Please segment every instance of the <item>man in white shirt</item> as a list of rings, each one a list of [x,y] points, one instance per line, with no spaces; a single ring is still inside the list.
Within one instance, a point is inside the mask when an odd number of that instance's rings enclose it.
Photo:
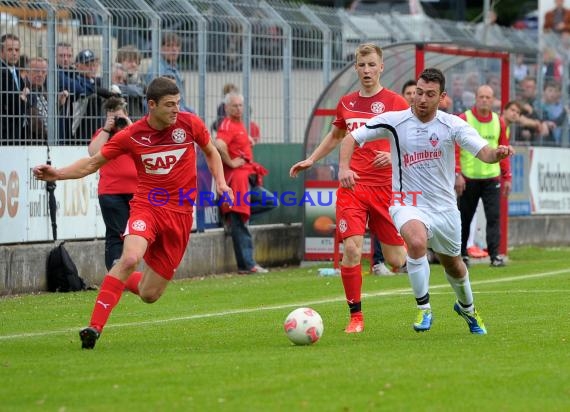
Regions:
[[[467,268],[460,257],[461,235],[461,223],[454,190],[455,176],[455,144],[459,145],[484,162],[494,163],[514,153],[511,146],[490,147],[473,128],[460,118],[437,110],[442,99],[446,96],[444,75],[439,69],[429,68],[420,73],[412,108],[406,110],[384,113],[373,118],[363,126],[351,132],[342,142],[340,152],[339,179],[342,187],[352,188],[359,176],[348,167],[355,143],[360,145],[383,134],[383,129],[390,129],[393,198],[390,214],[408,249],[407,268],[418,309],[418,316],[412,327],[419,332],[430,330],[433,319],[429,298],[429,283],[430,269],[426,254],[428,246],[436,252],[445,270],[446,276],[457,297],[453,309],[467,321],[471,333],[484,335],[488,332],[475,308]]]

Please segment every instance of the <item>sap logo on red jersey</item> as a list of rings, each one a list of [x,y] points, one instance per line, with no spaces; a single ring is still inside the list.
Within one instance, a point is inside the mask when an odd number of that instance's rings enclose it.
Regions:
[[[180,149],[162,152],[146,154],[141,155],[141,158],[146,170],[146,173],[151,174],[167,174],[171,171],[174,166],[180,159],[187,149],[185,148]]]
[[[351,119],[346,119],[347,129],[348,132],[351,132],[364,125],[365,125],[368,120],[371,120],[368,118],[349,118]]]

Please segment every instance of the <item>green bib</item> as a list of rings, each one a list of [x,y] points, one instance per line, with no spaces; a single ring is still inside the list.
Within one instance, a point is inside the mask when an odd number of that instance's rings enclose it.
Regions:
[[[462,149],[460,151],[461,170],[464,176],[474,179],[486,179],[500,176],[500,167],[499,163],[489,164],[478,159],[466,150]],[[497,148],[501,131],[499,117],[496,113],[492,113],[492,121],[484,123],[479,122],[470,109],[465,112],[467,122],[476,129],[482,138],[485,139],[491,148]]]

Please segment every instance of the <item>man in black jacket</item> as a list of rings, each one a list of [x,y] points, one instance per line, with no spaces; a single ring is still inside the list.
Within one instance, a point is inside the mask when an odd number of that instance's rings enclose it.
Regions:
[[[23,79],[17,66],[20,58],[20,40],[16,35],[10,34],[6,34],[0,37],[0,120],[1,126],[0,145],[18,145],[24,143],[26,137],[24,129],[26,125],[25,108],[25,96],[21,96],[24,85]]]

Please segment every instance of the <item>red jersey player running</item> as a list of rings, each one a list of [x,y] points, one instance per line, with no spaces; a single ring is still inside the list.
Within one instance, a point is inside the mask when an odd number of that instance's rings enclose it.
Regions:
[[[373,234],[382,243],[382,251],[388,264],[395,268],[401,268],[406,262],[406,253],[403,241],[392,222],[388,210],[391,198],[392,179],[390,145],[388,139],[382,138],[356,148],[350,162],[352,170],[358,170],[359,180],[355,188],[351,190],[340,187],[337,192],[336,219],[337,227],[344,244],[344,252],[341,264],[341,276],[350,313],[350,321],[344,332],[349,333],[358,333],[364,330],[364,322],[361,307],[361,295],[362,283],[361,260],[363,241],[367,224]],[[360,81],[360,89],[341,98],[337,106],[337,113],[332,128],[312,154],[307,159],[293,165],[290,170],[290,177],[296,177],[298,173],[309,168],[316,162],[327,155],[338,146],[346,134],[354,130],[376,115],[389,111],[406,109],[409,107],[405,99],[396,93],[383,87],[380,82],[380,76],[384,68],[381,48],[373,44],[368,43],[359,45],[355,53],[355,68]]]
[[[93,156],[81,159],[66,167],[59,169],[46,165],[37,166],[32,170],[37,179],[49,181],[81,178],[95,172],[108,161],[126,153],[133,157],[138,175],[138,185],[132,201],[122,255],[103,280],[94,307],[89,327],[79,331],[83,349],[93,349],[113,309],[120,299],[123,290],[127,289],[136,294],[146,303],[153,303],[159,299],[171,279],[185,252],[189,239],[193,220],[192,214],[196,193],[196,146],[200,147],[205,155],[208,166],[216,182],[218,193],[233,202],[233,195],[225,180],[220,155],[211,141],[206,127],[199,117],[191,113],[180,112],[180,91],[173,81],[163,76],[152,80],[147,89],[148,115],[117,133]],[[143,272],[134,272],[143,258],[146,264]]]

